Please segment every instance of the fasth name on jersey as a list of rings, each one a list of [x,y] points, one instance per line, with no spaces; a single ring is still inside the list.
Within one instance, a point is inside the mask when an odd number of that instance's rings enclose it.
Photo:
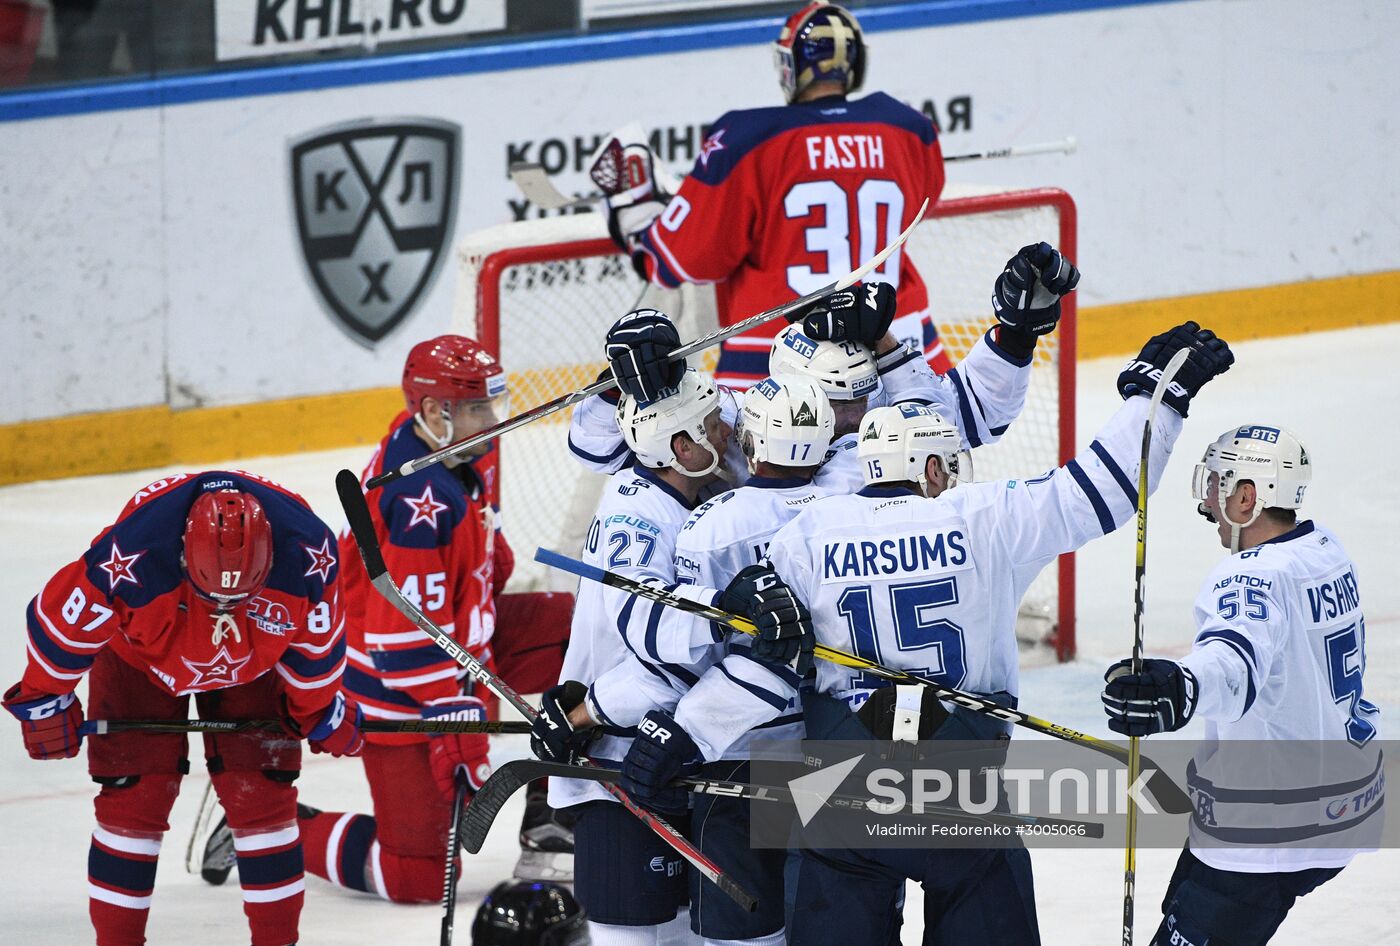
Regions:
[[[905,574],[919,574],[966,565],[969,560],[964,532],[954,529],[927,535],[923,534],[874,540],[851,540],[825,544],[823,551],[823,582],[847,580],[855,578],[876,578]]]
[[[805,147],[810,170],[845,168],[881,169],[885,167],[883,137],[877,134],[840,134],[836,135],[812,135],[805,138]]]

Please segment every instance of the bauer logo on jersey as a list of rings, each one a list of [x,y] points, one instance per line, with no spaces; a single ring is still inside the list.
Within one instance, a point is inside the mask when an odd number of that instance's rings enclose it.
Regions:
[[[439,268],[455,216],[461,129],[456,124],[425,118],[382,120],[360,120],[316,130],[291,142],[291,188],[296,222],[306,270],[325,309],[358,342],[372,347],[404,321],[430,288]]]

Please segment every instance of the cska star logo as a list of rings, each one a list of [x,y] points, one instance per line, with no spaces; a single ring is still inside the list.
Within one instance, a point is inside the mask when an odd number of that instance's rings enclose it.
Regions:
[[[424,491],[419,497],[404,496],[402,498],[412,511],[412,516],[405,529],[410,529],[421,523],[427,523],[432,530],[436,531],[438,527],[438,515],[449,508],[446,504],[437,502],[430,482],[424,484]]]
[[[237,659],[232,658],[226,646],[222,646],[212,659],[206,662],[195,662],[181,657],[182,662],[194,675],[187,689],[210,689],[221,686],[231,686],[237,684],[239,672],[251,659],[252,655]]]
[[[140,588],[141,584],[134,571],[134,565],[145,554],[145,550],[135,552],[130,555],[123,555],[115,539],[112,541],[110,557],[107,561],[98,563],[98,567],[102,569],[107,574],[109,581],[109,590],[114,592],[116,587],[124,580]]]
[[[724,129],[720,129],[711,134],[703,143],[699,158],[702,166],[707,168],[709,159],[712,154],[725,149],[725,147],[721,140],[724,133]]]
[[[327,536],[319,548],[313,548],[303,543],[302,547],[309,557],[310,563],[303,577],[319,576],[323,584],[329,581],[331,571],[336,563],[336,559],[329,546],[329,540]]]

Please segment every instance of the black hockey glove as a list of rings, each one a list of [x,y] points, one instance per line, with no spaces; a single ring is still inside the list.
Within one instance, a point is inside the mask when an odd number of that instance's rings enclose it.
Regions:
[[[668,785],[676,779],[693,776],[699,772],[703,759],[697,746],[691,738],[668,712],[653,709],[644,716],[638,727],[638,731],[621,765],[621,788],[634,800],[643,807],[658,814],[675,817],[688,811],[690,793],[684,789]]]
[[[755,565],[744,568],[722,592],[719,604],[722,609],[748,618],[758,627],[758,634],[750,647],[752,656],[765,662],[788,666],[800,676],[806,676],[812,667],[815,636],[808,609],[769,565]]]
[[[843,291],[834,293],[789,316],[789,322],[802,321],[804,333],[814,339],[841,342],[855,342],[873,348],[888,331],[896,311],[896,290],[888,284],[865,282]]]
[[[1047,242],[1023,247],[1009,260],[994,286],[993,307],[1000,324],[997,337],[999,345],[1011,355],[1027,358],[1033,351],[1037,337],[1054,331],[1060,318],[1060,299],[1076,288],[1081,275],[1071,261]]]
[[[1117,387],[1124,399],[1139,394],[1151,395],[1155,390],[1162,371],[1174,354],[1184,348],[1190,349],[1190,354],[1170,385],[1163,400],[1183,418],[1187,416],[1190,401],[1205,383],[1229,369],[1235,359],[1227,343],[1193,321],[1189,321],[1149,340],[1136,358],[1128,363],[1118,376]]]
[[[602,731],[596,727],[578,730],[568,720],[569,712],[584,702],[588,687],[577,681],[567,681],[546,691],[541,698],[540,714],[532,725],[531,749],[538,758],[547,761],[575,764],[586,754],[587,747]]]
[[[676,327],[665,314],[653,309],[638,309],[625,315],[614,324],[606,336],[605,355],[620,389],[644,405],[674,392],[683,377],[686,367],[684,359],[670,360],[669,355],[682,345]]]
[[[1191,719],[1197,704],[1197,681],[1190,671],[1174,661],[1162,659],[1146,659],[1142,661],[1140,674],[1131,673],[1131,660],[1123,659],[1111,666],[1105,674],[1106,685],[1102,695],[1102,700],[1111,730],[1126,736],[1143,736],[1180,729]]]

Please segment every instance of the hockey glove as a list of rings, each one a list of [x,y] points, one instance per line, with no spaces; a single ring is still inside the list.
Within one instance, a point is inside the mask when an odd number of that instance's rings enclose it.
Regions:
[[[674,392],[682,379],[686,368],[684,359],[671,360],[670,356],[681,344],[676,328],[665,314],[653,309],[639,309],[625,315],[614,324],[606,336],[605,353],[618,388],[644,405]]]
[[[873,349],[889,330],[896,311],[896,292],[893,286],[883,283],[865,282],[847,290],[831,294],[788,318],[790,322],[802,321],[804,333],[813,339],[860,343]]]
[[[363,745],[363,738],[360,728],[363,722],[363,714],[359,705],[347,699],[343,692],[337,692],[333,701],[318,722],[304,735],[313,753],[328,753],[336,757],[360,755]]]
[[[721,593],[719,605],[722,609],[748,618],[757,625],[758,633],[750,652],[757,659],[770,663],[789,666],[800,676],[806,676],[812,667],[815,637],[808,609],[770,566],[755,565],[744,568]]]
[[[621,765],[621,788],[642,807],[664,816],[681,816],[688,810],[690,793],[682,788],[669,786],[674,779],[693,776],[699,772],[703,759],[694,741],[668,712],[653,709],[644,716],[638,727],[638,732]]]
[[[531,747],[536,756],[542,760],[576,765],[586,753],[588,744],[601,733],[596,726],[577,730],[568,719],[570,711],[582,704],[587,694],[587,686],[577,681],[567,681],[546,691],[541,698],[540,713],[532,726]]]
[[[992,304],[999,323],[997,341],[1001,347],[1014,356],[1027,357],[1033,350],[1037,337],[1053,332],[1061,315],[1060,299],[1076,288],[1081,274],[1068,259],[1046,242],[1024,247],[1009,261],[995,283]]]
[[[670,198],[658,177],[655,158],[639,126],[629,125],[611,135],[610,140],[600,148],[589,172],[591,178],[604,193],[608,212],[608,231],[615,244],[625,252],[632,253],[639,235],[661,214]]]
[[[1149,340],[1138,356],[1124,367],[1117,379],[1117,386],[1124,399],[1140,394],[1152,395],[1163,370],[1173,355],[1183,348],[1189,349],[1190,354],[1168,388],[1162,400],[1185,419],[1190,400],[1206,382],[1228,370],[1235,360],[1227,343],[1193,321],[1188,321]]]
[[[1144,736],[1181,729],[1190,719],[1198,703],[1197,681],[1189,670],[1173,661],[1162,659],[1147,659],[1142,661],[1140,674],[1131,673],[1131,660],[1123,659],[1111,666],[1105,674],[1106,687],[1101,697],[1111,730],[1126,736]]]
[[[435,783],[445,798],[450,800],[454,797],[457,777],[462,775],[473,792],[479,790],[492,771],[488,758],[489,740],[485,733],[436,733],[429,736],[429,762]],[[457,696],[426,701],[419,710],[423,720],[448,720],[481,722],[488,718],[487,709],[480,699],[470,696]]]
[[[21,699],[22,683],[17,683],[4,694],[2,705],[20,721],[25,747],[31,757],[36,760],[71,758],[78,754],[82,739],[80,728],[84,720],[81,702],[75,693],[58,695],[34,694]]]

